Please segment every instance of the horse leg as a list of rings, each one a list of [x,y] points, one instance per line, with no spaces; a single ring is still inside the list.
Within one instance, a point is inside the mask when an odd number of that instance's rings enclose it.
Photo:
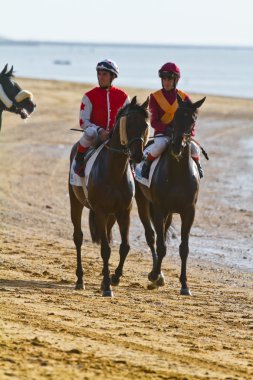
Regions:
[[[111,284],[115,286],[119,284],[120,280],[121,275],[122,277],[124,263],[130,249],[129,240],[130,215],[130,210],[125,211],[127,212],[123,212],[119,214],[117,214],[117,222],[120,230],[121,238],[121,242],[119,252],[120,256],[120,260],[118,266],[115,271],[114,275],[111,276]]]
[[[180,215],[182,224],[181,225],[181,243],[179,249],[180,256],[181,260],[181,272],[180,276],[181,288],[180,294],[182,295],[186,295],[191,296],[191,293],[189,288],[188,288],[186,271],[188,254],[189,254],[189,238],[190,230],[194,220],[195,214],[195,208],[193,207],[181,214]]]
[[[103,277],[101,285],[102,295],[105,297],[112,297],[113,293],[111,287],[110,277],[109,266],[109,262],[111,251],[111,249],[109,243],[107,231],[107,218],[105,214],[98,210],[95,210],[96,220],[96,225],[98,229],[101,240],[101,255],[103,262],[103,266],[102,273]]]
[[[109,244],[112,240],[112,228],[116,221],[116,218],[114,214],[110,214],[108,217],[107,222],[107,233]]]
[[[166,253],[165,234],[166,236],[165,225],[165,221],[163,216],[162,213],[155,211],[154,214],[154,225],[157,237],[157,260],[151,272],[149,273],[148,278],[151,282],[153,284],[150,284],[148,288],[151,289],[157,288],[160,286],[164,286],[165,284],[163,273],[161,271],[161,267],[164,256],[165,257]]]
[[[83,282],[83,273],[81,257],[81,248],[83,240],[83,234],[81,228],[81,220],[83,208],[84,206],[79,202],[74,193],[72,186],[69,183],[70,208],[71,206],[71,218],[74,229],[73,238],[74,243],[76,248],[77,258],[77,266],[76,273],[77,279],[75,287],[75,289],[84,289],[85,287],[84,283]]]
[[[151,251],[153,262],[153,269],[157,261],[157,254],[155,248],[155,233],[152,227],[150,220],[151,220],[150,209],[151,205],[150,202],[145,198],[137,184],[136,189],[136,193],[135,195],[138,211],[139,216],[144,228],[145,232],[146,241]]]

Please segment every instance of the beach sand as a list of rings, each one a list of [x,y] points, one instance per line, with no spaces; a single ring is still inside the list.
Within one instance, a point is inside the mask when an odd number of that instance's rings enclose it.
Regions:
[[[86,291],[74,291],[76,260],[69,210],[69,201],[67,187],[70,148],[80,137],[80,132],[72,132],[69,128],[78,128],[79,105],[82,95],[91,85],[52,81],[18,79],[19,84],[34,93],[38,109],[26,123],[14,114],[4,113],[0,142],[0,264],[0,379],[55,379],[59,380],[80,379],[147,379],[253,379],[253,373],[252,222],[253,206],[252,191],[253,155],[252,150],[253,100],[209,96],[199,112],[197,137],[210,156],[209,162],[202,158],[205,175],[201,183],[196,216],[191,233],[188,266],[188,280],[193,297],[179,296],[180,286],[179,281],[180,263],[178,248],[180,240],[180,226],[178,215],[173,218],[177,237],[170,241],[163,267],[166,285],[157,291],[147,291],[147,275],[151,268],[151,256],[145,242],[144,234],[134,204],[130,234],[131,250],[126,261],[124,275],[120,284],[114,291],[115,298],[110,299],[101,297],[100,288],[102,266],[99,247],[91,243],[87,220],[88,210],[84,211],[83,219],[84,243],[82,252]],[[115,227],[111,264],[112,271],[117,266],[119,241],[118,232]],[[148,90],[128,89],[129,96],[137,95],[139,101],[144,101],[149,94]],[[191,94],[194,101],[203,96]]]

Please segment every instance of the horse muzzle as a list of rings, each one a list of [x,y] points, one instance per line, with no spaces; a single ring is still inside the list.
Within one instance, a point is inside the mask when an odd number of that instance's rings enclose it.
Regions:
[[[143,139],[141,138],[137,138],[133,140],[132,140],[129,145],[130,154],[130,158],[136,163],[140,163],[142,161],[143,155]]]

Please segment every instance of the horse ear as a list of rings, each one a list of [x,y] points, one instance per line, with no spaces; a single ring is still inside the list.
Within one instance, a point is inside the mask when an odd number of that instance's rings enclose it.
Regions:
[[[194,108],[196,109],[202,106],[202,105],[206,99],[206,97],[205,97],[200,100],[194,103],[193,104]]]
[[[8,73],[6,73],[10,76],[14,75],[13,74],[13,64],[12,66]]]
[[[131,101],[131,106],[135,106],[137,103],[137,98],[135,95]]]
[[[148,96],[146,100],[141,106],[142,108],[147,109],[149,102],[149,98]]]
[[[5,74],[6,73],[8,64],[6,64],[4,68],[0,74],[1,75]]]
[[[178,93],[177,95],[177,99],[179,107],[184,105],[182,104],[184,103],[180,95]]]

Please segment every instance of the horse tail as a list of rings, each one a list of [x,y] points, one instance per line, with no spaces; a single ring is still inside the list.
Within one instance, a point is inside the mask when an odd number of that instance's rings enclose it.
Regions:
[[[91,237],[93,242],[97,244],[100,244],[101,240],[98,229],[96,223],[95,216],[95,212],[92,210],[90,210],[89,213],[89,225]]]
[[[172,216],[169,216],[166,221],[165,224],[165,235],[169,240],[172,239],[176,239],[177,237],[176,233],[176,229],[173,223],[172,222]],[[150,218],[153,225],[154,227],[154,213],[151,201],[149,205]]]
[[[177,237],[176,233],[176,229],[173,223],[172,222],[172,216],[170,217],[168,217],[165,224],[165,235],[168,240],[172,239],[176,239]]]

